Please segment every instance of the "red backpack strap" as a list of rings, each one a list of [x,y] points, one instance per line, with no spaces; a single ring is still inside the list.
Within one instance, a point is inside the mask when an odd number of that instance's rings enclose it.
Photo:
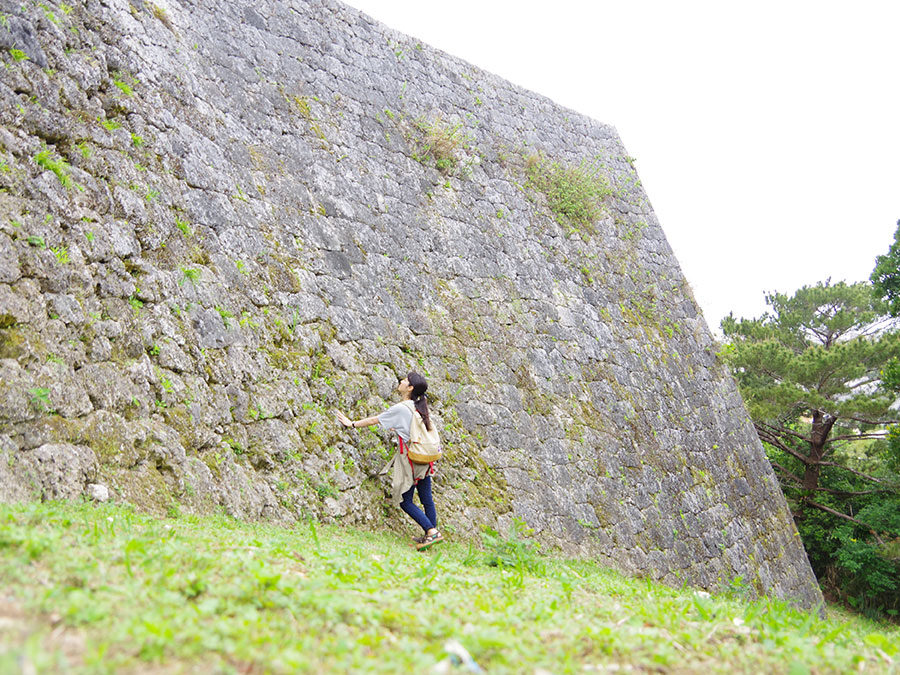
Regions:
[[[413,477],[414,485],[417,485],[418,481],[415,477],[415,467],[411,459],[409,458],[407,449],[406,454],[410,467]],[[398,435],[399,444],[400,450],[400,454],[404,455],[405,444],[401,436]]]

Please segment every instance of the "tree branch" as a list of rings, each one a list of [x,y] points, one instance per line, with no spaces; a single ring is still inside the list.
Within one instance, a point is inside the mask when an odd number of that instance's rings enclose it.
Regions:
[[[861,381],[851,385],[847,385],[847,388],[851,391],[860,387],[866,385],[870,384],[879,380],[880,378],[876,377],[872,377],[867,379],[861,380]]]
[[[811,441],[808,437],[781,426],[779,427],[761,422],[759,423],[754,423],[758,430],[762,427],[768,430],[772,433],[777,433],[792,436],[807,443]]]
[[[843,491],[822,487],[817,487],[814,491],[825,492],[832,494],[842,496],[859,496],[884,493],[892,493],[892,490],[888,489],[880,489],[864,491]]]
[[[809,457],[805,456],[789,447],[773,435],[765,430],[761,430],[757,427],[757,432],[761,439],[773,445],[779,449],[792,455],[805,464],[810,464],[812,462]]]
[[[778,463],[770,460],[773,467],[795,482],[802,485],[802,479],[786,469]]]
[[[898,419],[880,420],[869,420],[864,418],[847,415],[843,415],[842,418],[852,420],[866,424],[877,425],[895,424],[898,423]]]
[[[875,432],[863,434],[851,434],[832,438],[825,442],[827,443],[833,443],[837,441],[850,440],[884,439],[888,433],[885,430],[880,432]]]
[[[841,469],[847,471],[867,480],[881,484],[891,485],[883,480],[867,475],[856,470],[834,462],[825,462],[823,461],[818,463],[822,466],[829,466]]]
[[[805,496],[801,501],[806,504],[832,514],[839,517],[855,523],[869,530],[882,547],[885,543],[875,530],[869,525],[857,519],[813,501]]]

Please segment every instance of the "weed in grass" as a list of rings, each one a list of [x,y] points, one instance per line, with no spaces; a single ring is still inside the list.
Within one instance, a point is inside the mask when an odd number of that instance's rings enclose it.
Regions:
[[[509,536],[503,537],[492,528],[485,528],[481,536],[486,550],[485,561],[487,565],[504,568],[511,568],[518,571],[533,573],[543,573],[543,566],[538,558],[539,546],[530,536],[534,533],[521,519],[514,519]]]

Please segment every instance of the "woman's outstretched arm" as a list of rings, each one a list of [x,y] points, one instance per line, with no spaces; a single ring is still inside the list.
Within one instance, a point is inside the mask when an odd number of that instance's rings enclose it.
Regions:
[[[342,411],[336,411],[336,418],[339,423],[346,427],[360,428],[375,425],[379,423],[379,419],[378,416],[374,416],[355,421],[346,416]]]

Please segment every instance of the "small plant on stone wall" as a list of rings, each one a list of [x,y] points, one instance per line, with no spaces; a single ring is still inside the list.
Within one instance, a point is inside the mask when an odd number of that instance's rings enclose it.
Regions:
[[[132,87],[134,83],[134,78],[124,74],[118,74],[113,77],[113,84],[128,97],[132,97],[134,94]]]
[[[329,481],[319,483],[315,486],[315,490],[320,499],[324,499],[329,497],[336,498],[340,495],[339,489]]]
[[[287,100],[295,105],[298,111],[308,124],[310,129],[322,143],[323,149],[328,147],[327,138],[319,123],[319,119],[313,117],[312,111],[309,101],[306,96],[290,96],[286,95]]]
[[[63,246],[59,246],[51,249],[60,265],[66,265],[70,260],[67,248]]]
[[[39,412],[47,412],[52,414],[53,410],[51,407],[49,397],[49,389],[45,388],[33,388],[28,391],[31,395],[31,404],[33,408]]]
[[[432,163],[442,174],[449,175],[464,174],[471,170],[471,163],[463,161],[462,151],[469,147],[470,138],[462,123],[449,124],[439,117],[432,121],[420,120],[414,124],[423,136],[413,151],[413,158],[424,164]]]
[[[201,275],[200,270],[192,268],[188,268],[182,267],[181,269],[183,276],[178,285],[183,285],[185,281],[190,281],[191,283],[195,283],[199,280]]]
[[[185,238],[190,238],[193,233],[188,222],[180,219],[176,217],[175,222],[176,227],[181,231]]]
[[[220,305],[215,305],[215,308],[222,318],[225,329],[229,329],[229,324],[228,319],[235,317],[232,313]]]
[[[152,12],[153,16],[161,22],[171,31],[174,32],[174,27],[168,14],[166,9],[154,3],[151,3]]]
[[[526,157],[525,168],[528,187],[544,195],[551,210],[560,224],[576,231],[583,229],[595,234],[595,224],[602,212],[602,200],[611,193],[609,182],[601,173],[601,168],[597,165],[584,161],[577,167],[563,165],[546,157],[542,152]]]
[[[74,184],[69,174],[70,166],[63,158],[56,159],[52,158],[50,149],[45,148],[34,156],[34,160],[41,168],[52,171],[57,177],[62,185],[67,188],[72,187]]]

